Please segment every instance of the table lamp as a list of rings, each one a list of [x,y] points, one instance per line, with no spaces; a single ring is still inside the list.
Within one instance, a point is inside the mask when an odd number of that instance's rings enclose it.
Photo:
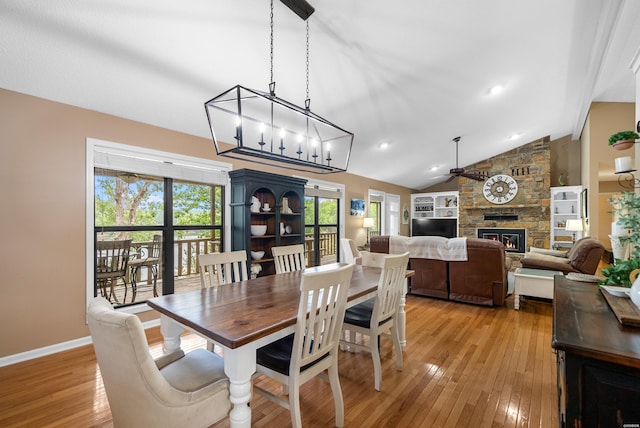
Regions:
[[[369,244],[369,235],[370,227],[371,229],[374,225],[374,220],[373,218],[365,217],[363,220],[363,228],[365,228],[367,232],[367,238],[366,245],[368,248]]]
[[[578,231],[582,232],[583,230],[583,220],[581,219],[567,219],[566,221],[565,230],[573,232],[573,242],[577,241],[576,240],[576,232]]]

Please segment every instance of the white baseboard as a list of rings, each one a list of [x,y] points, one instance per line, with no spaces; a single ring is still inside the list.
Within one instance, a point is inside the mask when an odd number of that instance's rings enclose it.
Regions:
[[[32,350],[0,358],[0,367],[4,367],[10,365],[49,355],[87,345],[92,343],[91,337],[89,336],[84,337]],[[160,318],[142,323],[145,329],[160,326]]]

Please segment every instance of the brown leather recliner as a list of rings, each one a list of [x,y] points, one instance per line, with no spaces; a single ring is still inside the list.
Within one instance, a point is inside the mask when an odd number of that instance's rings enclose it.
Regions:
[[[578,240],[568,252],[566,257],[550,256],[546,256],[542,257],[530,252],[521,259],[521,263],[523,267],[527,268],[551,270],[561,271],[565,274],[572,272],[583,273],[593,275],[596,271],[600,260],[605,250],[603,244],[598,240],[592,237],[585,237]]]

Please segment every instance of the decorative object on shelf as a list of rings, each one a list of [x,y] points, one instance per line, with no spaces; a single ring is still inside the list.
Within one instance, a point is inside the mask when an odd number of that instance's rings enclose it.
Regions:
[[[262,271],[262,267],[261,265],[257,263],[254,263],[250,265],[251,279],[255,279],[260,272]]]
[[[276,96],[275,91],[273,56],[274,48],[273,0],[271,0],[270,29],[271,44],[269,93],[237,85],[206,102],[205,108],[217,155],[258,163],[302,171],[322,174],[347,171],[354,135],[325,119],[311,112],[309,92],[309,20],[306,26],[306,95],[305,106],[301,107]],[[222,143],[232,144],[232,148],[223,148]],[[308,8],[301,8],[307,11],[298,16],[307,16]]]
[[[265,253],[265,251],[250,251],[251,257],[254,260],[259,260],[263,258]]]
[[[510,202],[517,195],[518,187],[517,183],[511,176],[504,174],[499,174],[491,177],[483,184],[483,194],[486,200],[494,204],[504,204]]]
[[[576,232],[582,232],[584,229],[583,220],[581,219],[567,219],[566,222],[565,226],[565,230],[572,232],[573,232],[572,239],[573,242],[577,241],[576,240]]]
[[[255,196],[252,196],[251,199],[251,206],[250,208],[251,212],[256,212],[254,213],[260,212],[260,208],[261,204],[259,199]]]
[[[265,203],[262,208],[262,211],[265,212],[269,212],[271,210],[270,205],[269,203]]]
[[[614,159],[615,169],[615,173],[617,174],[630,172],[634,171],[632,164],[632,160],[631,156],[626,156],[624,157],[619,157]]]
[[[368,248],[369,244],[370,234],[370,230],[374,225],[374,219],[369,217],[365,217],[363,220],[363,227],[366,229],[367,237],[366,245]]]
[[[638,133],[628,130],[630,131],[623,131],[613,134],[609,137],[608,144],[613,147],[617,150],[625,150],[631,148],[635,144],[635,140],[639,139],[640,135]]]
[[[283,235],[286,233],[286,228],[284,222],[280,222],[280,234]]]
[[[251,234],[254,236],[262,236],[266,234],[267,229],[267,225],[251,225],[250,228]]]
[[[289,214],[293,214],[293,212],[289,205],[289,201],[287,197],[283,197],[282,200],[282,204],[281,213]]]
[[[562,186],[566,185],[566,178],[562,172],[558,178],[558,182],[560,186]]]
[[[291,226],[290,225],[286,225],[285,228],[285,233],[287,234],[291,234],[293,230]]]
[[[410,215],[408,207],[409,206],[405,203],[403,206],[402,215],[402,224],[408,224],[409,222]]]

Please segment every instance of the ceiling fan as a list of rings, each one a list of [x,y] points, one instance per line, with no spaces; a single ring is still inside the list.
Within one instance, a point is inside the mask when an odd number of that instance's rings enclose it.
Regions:
[[[479,181],[485,181],[487,177],[482,174],[474,173],[466,173],[464,168],[458,168],[458,145],[461,137],[457,136],[459,137],[452,138],[456,145],[456,167],[451,169],[450,169],[449,173],[450,177],[446,182],[450,182],[457,177],[463,177]]]

